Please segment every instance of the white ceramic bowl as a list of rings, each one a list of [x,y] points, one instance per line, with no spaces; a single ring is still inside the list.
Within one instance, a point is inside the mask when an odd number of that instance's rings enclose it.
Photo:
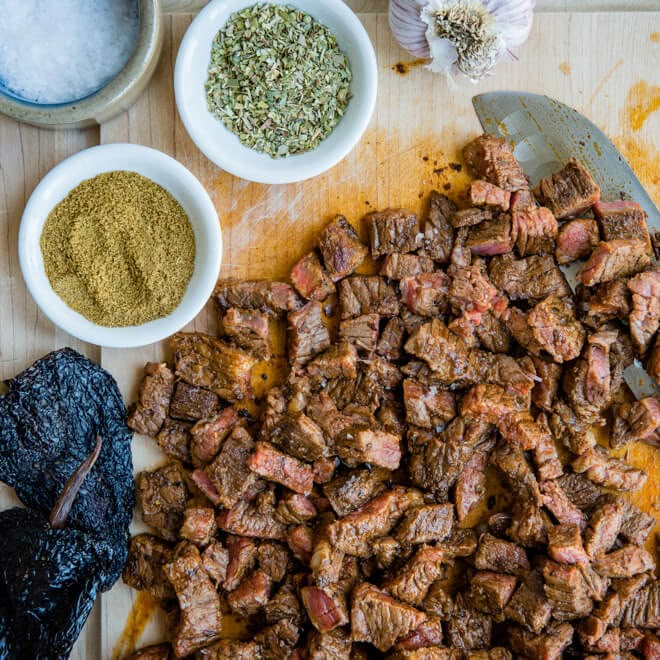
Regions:
[[[340,0],[265,0],[269,3],[291,5],[307,13],[330,29],[336,36],[340,47],[349,58],[353,76],[351,87],[352,96],[346,112],[332,132],[319,146],[310,152],[277,159],[243,146],[237,137],[208,111],[205,88],[212,45],[216,35],[233,13],[257,3],[257,0],[212,0],[198,15],[187,30],[179,50],[174,71],[174,85],[177,108],[188,133],[202,152],[219,167],[241,178],[261,183],[280,184],[300,181],[319,175],[333,166],[347,155],[361,138],[372,116],[376,101],[378,72],[375,53],[368,35],[356,15]]]
[[[56,166],[40,181],[27,202],[21,221],[18,239],[19,261],[26,285],[37,304],[52,322],[70,334],[84,341],[102,346],[119,348],[141,346],[161,340],[182,328],[200,312],[210,296],[218,278],[222,256],[222,237],[218,217],[214,206],[205,189],[191,172],[171,157],[157,150],[139,145],[119,143],[92,147],[73,155]],[[154,181],[172,194],[188,215],[194,232],[196,247],[194,272],[180,305],[168,316],[137,326],[111,328],[94,324],[66,305],[53,291],[46,274],[39,242],[46,219],[53,208],[78,184],[101,173],[116,170],[134,171]]]

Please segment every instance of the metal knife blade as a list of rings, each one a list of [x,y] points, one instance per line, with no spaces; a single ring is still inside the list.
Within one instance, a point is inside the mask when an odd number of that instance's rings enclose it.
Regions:
[[[484,131],[504,138],[510,143],[514,154],[534,187],[542,178],[559,169],[573,156],[581,161],[601,188],[603,199],[619,199],[623,196],[639,203],[648,215],[648,223],[651,234],[660,236],[660,212],[624,158],[609,138],[592,122],[574,109],[545,95],[517,92],[493,92],[475,96],[472,100],[477,116]],[[660,388],[637,361],[623,372],[626,382],[638,399],[660,392]],[[573,289],[577,282],[575,277],[579,263],[561,267]]]

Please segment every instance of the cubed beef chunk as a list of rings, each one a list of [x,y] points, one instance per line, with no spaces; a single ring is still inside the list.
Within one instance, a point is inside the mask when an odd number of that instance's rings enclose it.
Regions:
[[[325,633],[347,624],[349,619],[346,595],[335,584],[326,587],[308,586],[301,589],[301,599],[311,623],[320,632]]]
[[[403,383],[403,394],[406,411],[407,423],[426,428],[435,428],[443,425],[455,417],[456,413],[455,395],[447,390],[443,390],[433,386],[427,386],[411,379],[405,379]]]
[[[508,353],[511,349],[511,333],[501,319],[496,317],[493,312],[488,311],[481,315],[481,323],[475,328],[475,332],[482,347],[491,352],[496,353]]]
[[[218,540],[212,540],[210,544],[205,548],[201,556],[204,568],[216,588],[223,584],[227,576],[227,570],[229,562],[229,552]]]
[[[541,660],[560,660],[563,656],[563,651],[571,644],[574,634],[574,627],[567,623],[550,626],[542,634],[534,634],[519,626],[509,626],[507,632],[507,638],[512,650],[523,657]]]
[[[455,229],[463,227],[468,227],[475,226],[487,220],[491,220],[493,218],[493,214],[490,210],[477,208],[467,208],[469,209],[458,210],[454,212],[450,218],[450,222]]]
[[[262,648],[256,641],[242,641],[230,639],[224,639],[219,642],[198,651],[196,656],[201,660],[252,660],[262,654]]]
[[[523,501],[514,503],[513,516],[502,514],[504,529],[495,529],[494,533],[501,534],[505,533],[511,540],[525,547],[534,548],[547,542],[547,530],[550,523],[548,517],[536,502]],[[492,522],[498,522],[497,513],[488,520],[496,519]],[[510,520],[510,525],[507,530],[506,525]]]
[[[387,322],[380,335],[376,350],[377,353],[386,359],[391,360],[396,360],[400,358],[405,332],[405,327],[400,318],[394,317]]]
[[[586,334],[582,325],[575,317],[572,304],[568,300],[553,296],[548,296],[531,310],[527,319],[535,339],[552,357],[555,362],[561,363],[576,359],[580,354]]]
[[[168,457],[186,463],[190,463],[192,459],[191,454],[191,430],[193,425],[189,422],[166,418],[160,430],[155,438],[156,442]]]
[[[449,299],[453,312],[458,315],[466,312],[477,326],[481,320],[481,315],[495,307],[499,312],[506,306],[503,300],[489,280],[485,266],[473,265],[455,269],[452,274],[452,280],[449,290]]]
[[[543,494],[543,503],[547,509],[549,509],[557,520],[563,524],[576,524],[582,530],[586,525],[586,519],[585,515],[570,499],[557,480],[548,480],[541,482],[540,487]]]
[[[474,608],[493,617],[494,621],[504,621],[504,609],[510,600],[516,587],[517,579],[513,576],[487,571],[478,571],[472,578],[470,582],[470,589],[467,596],[467,602]]]
[[[217,530],[214,509],[209,507],[189,507],[184,510],[183,522],[179,531],[179,535],[198,546],[204,547],[210,543]]]
[[[217,407],[218,401],[218,397],[212,392],[189,384],[183,381],[179,381],[176,385],[170,405],[169,413],[174,418],[193,422],[210,417]]]
[[[544,205],[550,209],[559,220],[575,216],[588,210],[600,200],[600,190],[589,173],[580,162],[572,158],[562,169],[541,180],[536,191],[536,195]]]
[[[468,165],[477,176],[501,188],[510,191],[526,190],[529,186],[522,169],[514,157],[507,142],[503,139],[488,134],[484,134],[475,139],[463,148],[463,155]]]
[[[192,545],[187,545],[178,557],[164,567],[165,574],[173,586],[177,596],[180,610],[179,622],[175,630],[172,645],[176,656],[181,658],[189,655],[200,649],[210,645],[220,637],[222,616],[220,610],[219,596],[204,568],[198,549]]]
[[[238,536],[228,535],[227,542],[228,562],[223,587],[227,591],[233,591],[254,568],[257,558],[257,548],[255,542],[250,539]]]
[[[605,450],[598,446],[590,449],[575,459],[572,463],[573,470],[579,473],[584,473],[592,481],[604,487],[622,491],[635,491],[642,487],[646,480],[647,475],[643,470],[632,467],[618,459],[610,457]]]
[[[512,234],[512,226],[511,217],[506,214],[502,214],[492,220],[486,221],[469,229],[467,240],[465,244],[470,250],[472,254],[486,257],[506,254],[512,251],[514,244],[514,237]]]
[[[400,282],[401,300],[412,313],[421,316],[437,316],[447,311],[448,294],[450,283],[449,277],[441,271],[430,273],[423,273],[418,275],[403,278]]]
[[[555,242],[558,232],[558,226],[557,221],[551,211],[544,207],[513,211],[511,215],[511,227],[512,239],[520,256],[522,257],[533,254],[552,254],[555,249]]]
[[[531,256],[517,260],[510,256],[504,256],[492,260],[489,267],[489,274],[492,282],[497,288],[502,290],[513,300],[541,300],[551,295],[562,297],[569,296],[571,292],[564,276],[557,266],[552,256]]]
[[[137,650],[133,653],[127,656],[125,656],[126,660],[169,660],[172,656],[172,649],[170,643],[163,643],[165,644],[151,645]]]
[[[656,446],[660,445],[660,398],[656,396],[651,396],[632,403],[625,403],[617,408],[611,440],[611,446],[615,448],[631,441],[642,441]]]
[[[555,400],[562,372],[562,367],[554,362],[535,356],[532,357],[538,379],[535,384],[532,393],[532,400],[534,404],[546,411],[550,411]]]
[[[307,366],[307,373],[314,379],[319,381],[336,378],[343,377],[355,379],[357,376],[357,362],[358,358],[357,351],[354,345],[346,341],[341,341],[334,344],[321,354],[312,360]]]
[[[623,606],[621,623],[622,627],[632,627],[648,629],[657,629],[660,625],[660,580],[655,579],[629,599],[624,602]]]
[[[602,242],[594,249],[586,263],[582,267],[576,276],[586,286],[593,286],[597,284],[631,276],[643,270],[649,265],[650,261],[644,242],[636,239],[619,239],[606,242]]]
[[[208,419],[199,421],[190,429],[192,458],[195,463],[202,465],[211,462],[221,449],[223,443],[235,425],[239,424],[239,416],[234,408],[230,407],[225,409]]]
[[[403,519],[394,532],[394,536],[399,543],[406,545],[425,543],[444,540],[451,533],[454,522],[454,508],[452,504],[436,504],[420,506],[412,508],[405,514]]]
[[[470,265],[472,260],[472,253],[470,247],[466,245],[469,235],[469,228],[461,228],[456,233],[450,257],[449,270]]]
[[[637,202],[623,200],[608,202],[598,202],[593,209],[598,222],[603,240],[608,241],[616,239],[638,239],[644,241],[647,246],[647,251],[651,251],[651,242],[647,222],[647,214]]]
[[[546,596],[553,610],[552,617],[559,621],[571,620],[583,617],[591,611],[593,605],[581,572],[578,566],[558,563],[553,561],[547,561],[543,568],[543,575],[545,584],[544,588]]]
[[[458,521],[461,522],[475,509],[484,498],[486,491],[486,472],[489,461],[490,452],[488,451],[479,449],[474,453],[457,479],[455,486],[454,496]]]
[[[628,281],[627,285],[632,294],[632,309],[629,316],[629,322],[630,334],[636,351],[642,356],[646,353],[660,324],[660,268],[640,273]]]
[[[563,475],[563,467],[560,461],[554,439],[549,427],[546,414],[542,413],[536,419],[537,425],[541,427],[544,431],[539,437],[536,446],[533,451],[533,459],[538,475],[541,480],[554,479]]]
[[[258,568],[254,573],[241,582],[241,584],[228,595],[227,600],[228,605],[233,612],[244,618],[254,615],[265,606],[269,599],[272,587],[272,578],[264,571]]]
[[[655,569],[655,562],[653,556],[643,548],[632,544],[628,544],[601,557],[594,560],[593,565],[594,569],[603,577],[630,577],[640,573]]]
[[[122,573],[123,581],[129,586],[140,591],[146,590],[154,598],[160,601],[173,598],[175,594],[173,588],[163,572],[163,567],[171,561],[173,556],[173,549],[172,545],[151,534],[140,534],[131,538],[127,560]]]
[[[329,295],[335,291],[335,284],[321,264],[318,254],[313,250],[298,260],[291,271],[290,276],[293,285],[304,299],[316,301],[322,301]]]
[[[359,350],[370,355],[374,353],[378,344],[379,324],[380,318],[378,314],[366,314],[351,319],[347,319],[340,322],[339,333],[339,338],[344,341],[353,345]]]
[[[166,417],[173,391],[175,376],[165,363],[146,363],[143,377],[138,389],[138,399],[128,416],[127,425],[136,432],[153,437],[158,433]]]
[[[256,538],[279,540],[285,539],[286,526],[277,520],[275,516],[275,506],[269,506],[259,502],[253,503],[242,500],[231,509],[221,511],[216,518],[217,523],[220,529],[231,534]]]
[[[511,211],[518,210],[523,210],[537,207],[537,203],[531,190],[527,189],[522,189],[511,193],[510,207]]]
[[[230,339],[235,345],[252,353],[259,358],[264,359],[270,356],[271,352],[269,317],[267,313],[256,310],[229,308],[222,318],[222,328],[226,337]]]
[[[362,262],[368,253],[368,248],[360,241],[356,231],[348,222],[345,217],[338,214],[322,231],[319,237],[319,248],[326,269],[331,278],[335,282],[353,272]]]
[[[491,462],[500,470],[509,486],[523,498],[540,504],[542,500],[538,482],[523,451],[516,449],[506,442],[500,442],[491,454]]]
[[[481,570],[512,574],[515,575],[530,569],[530,565],[525,550],[521,547],[514,543],[497,538],[487,532],[480,539],[479,544],[474,559],[475,567]]]
[[[319,302],[310,302],[298,311],[288,315],[288,353],[290,362],[294,368],[298,368],[306,364],[317,355],[327,349],[330,345],[330,339],[327,327],[323,322],[322,307]]]
[[[254,446],[254,450],[247,460],[248,467],[254,472],[267,480],[279,483],[295,492],[307,495],[311,492],[313,484],[313,472],[311,466],[278,450],[270,443],[260,441]]]
[[[417,607],[421,606],[431,584],[443,574],[442,564],[444,557],[442,550],[435,546],[422,545],[408,562],[402,568],[398,570],[395,576],[385,581],[383,585],[384,589],[395,598]]]
[[[291,621],[297,625],[302,625],[304,616],[302,605],[298,597],[294,582],[295,581],[290,579],[281,585],[274,595],[265,606],[265,612],[267,623],[272,624],[283,619]]]
[[[313,631],[309,638],[307,649],[307,657],[311,660],[328,660],[332,659],[341,660],[350,660],[351,656],[352,643],[349,634],[342,629],[335,629],[325,633],[317,631]]]
[[[580,527],[574,523],[568,523],[548,527],[548,554],[550,558],[560,563],[573,564],[588,562],[589,558],[586,553],[583,546]]]
[[[511,598],[504,611],[505,616],[523,626],[531,632],[538,634],[543,630],[550,621],[552,608],[545,595],[543,578],[537,572],[529,574],[520,584]]]
[[[192,385],[210,390],[227,401],[234,402],[249,398],[251,394],[251,373],[256,359],[244,352],[210,336],[199,333],[177,333],[170,340],[170,345],[173,350],[177,376]]]
[[[489,649],[492,645],[492,635],[493,621],[491,617],[467,605],[460,593],[455,600],[453,615],[446,624],[447,640],[451,647],[465,650],[476,649]]]
[[[286,541],[289,548],[294,557],[306,565],[308,565],[312,556],[313,546],[313,533],[311,528],[306,525],[302,524],[294,527],[289,527],[286,534]]]
[[[606,322],[615,319],[626,320],[631,310],[631,294],[627,287],[627,282],[623,280],[613,280],[598,285],[591,290],[579,284],[577,288],[578,310],[580,319],[586,324],[594,328],[598,328]]]
[[[392,253],[385,256],[381,265],[380,275],[392,279],[399,280],[403,278],[433,271],[435,266],[433,260],[429,257],[424,255]]]
[[[369,642],[382,652],[389,650],[399,638],[408,634],[419,626],[426,619],[426,615],[418,610],[393,598],[370,583],[362,582],[353,592],[352,597],[351,620],[351,631],[353,641]]]
[[[254,638],[261,650],[262,657],[266,660],[286,660],[294,657],[293,652],[300,636],[300,630],[293,622],[285,620],[281,620],[260,630]]]
[[[562,225],[558,230],[556,241],[555,256],[559,264],[567,264],[579,259],[584,259],[588,257],[599,242],[600,238],[597,222],[591,218],[577,218]]]
[[[279,423],[279,427],[270,434],[270,439],[287,453],[303,461],[311,462],[320,460],[328,456],[330,451],[321,427],[305,414],[288,414],[283,416]]]
[[[543,349],[540,344],[533,335],[532,329],[528,321],[529,314],[513,306],[507,308],[504,312],[501,317],[508,330],[515,341],[530,354],[534,356],[539,356]]]
[[[360,463],[366,463],[385,468],[389,470],[394,470],[398,468],[401,459],[400,436],[381,430],[374,430],[365,428],[353,427],[346,430],[336,441],[336,447],[337,455],[345,462],[350,465],[356,465]]]
[[[435,261],[442,263],[448,263],[452,251],[454,236],[454,232],[449,219],[456,209],[456,205],[445,196],[440,194],[436,191],[432,191],[430,195],[429,210],[424,226],[423,250],[426,255]]]
[[[175,540],[177,532],[181,525],[188,495],[182,470],[177,464],[170,464],[151,472],[141,472],[136,479],[136,498],[141,509],[143,521],[158,530],[163,537],[170,540]]]
[[[301,494],[290,492],[285,492],[279,500],[277,506],[277,517],[283,522],[287,524],[299,524],[315,518],[318,514],[318,510],[310,497]]]
[[[249,280],[223,279],[218,282],[212,296],[220,308],[224,310],[234,307],[242,309],[254,309],[274,315],[279,315],[283,313],[297,310],[302,306],[302,302],[291,285],[281,282],[273,282],[265,280]]]
[[[429,617],[417,628],[408,635],[400,639],[397,643],[395,647],[398,651],[411,651],[419,649],[436,649],[442,643],[443,637],[442,621],[436,617]]]
[[[620,532],[625,512],[621,499],[612,501],[604,501],[598,504],[592,513],[585,534],[585,549],[590,557],[597,558],[603,555],[612,548]]]
[[[405,209],[388,209],[381,212],[373,212],[365,216],[364,221],[369,233],[372,257],[377,258],[387,254],[413,252],[422,246],[423,235],[421,234],[418,220],[415,214]]]
[[[470,188],[470,200],[473,206],[482,206],[493,207],[503,211],[509,210],[511,195],[511,191],[503,189],[484,180],[476,180],[471,183]]]
[[[656,339],[654,347],[648,360],[646,368],[649,374],[655,379],[658,384],[660,384],[660,334]]]
[[[339,476],[323,486],[323,492],[330,502],[333,509],[338,516],[344,516],[361,507],[374,497],[383,486],[384,482],[389,475],[388,471],[378,468],[370,469],[364,468],[356,470],[350,470]]]
[[[385,316],[393,316],[399,313],[399,302],[395,288],[382,277],[374,276],[351,276],[341,281],[339,287],[339,297],[342,320],[353,318],[366,314],[379,314]]]

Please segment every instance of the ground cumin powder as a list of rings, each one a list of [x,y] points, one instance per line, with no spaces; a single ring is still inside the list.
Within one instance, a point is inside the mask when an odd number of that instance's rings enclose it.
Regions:
[[[115,171],[101,174],[78,185],[53,210],[47,218],[40,241],[47,276],[55,292],[66,304],[96,324],[111,327],[137,325],[165,316],[174,310],[182,299],[194,269],[195,249],[194,234],[187,215],[178,202],[158,184],[135,172]]]

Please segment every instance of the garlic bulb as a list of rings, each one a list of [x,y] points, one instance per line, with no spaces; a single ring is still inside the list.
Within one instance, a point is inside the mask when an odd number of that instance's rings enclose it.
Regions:
[[[429,68],[433,71],[445,73],[450,76],[459,73],[476,82],[490,72],[493,66],[505,55],[514,56],[514,50],[525,42],[531,29],[535,0],[390,0],[389,19],[393,34],[402,47],[416,57],[430,58]]]

